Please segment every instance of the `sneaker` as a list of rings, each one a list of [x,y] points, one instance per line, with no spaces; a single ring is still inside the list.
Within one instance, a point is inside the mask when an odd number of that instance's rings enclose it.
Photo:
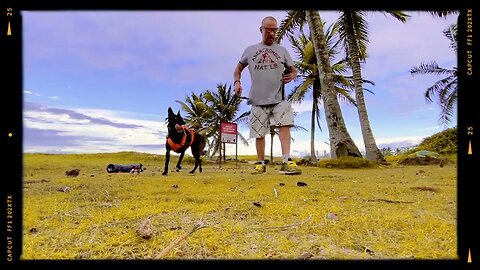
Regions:
[[[260,162],[257,162],[255,167],[254,168],[254,172],[251,173],[253,174],[261,174],[266,172],[266,166]]]
[[[283,163],[281,167],[279,172],[280,174],[291,175],[296,175],[301,174],[301,170],[297,168],[297,164],[292,160],[290,158],[288,161]]]

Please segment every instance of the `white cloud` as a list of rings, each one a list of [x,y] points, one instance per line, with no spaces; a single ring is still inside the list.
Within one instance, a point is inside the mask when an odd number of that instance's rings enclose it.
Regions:
[[[135,146],[164,144],[165,136],[160,133],[166,131],[166,127],[164,122],[146,120],[142,120],[121,116],[126,112],[120,112],[104,110],[86,109],[79,109],[74,111],[92,119],[106,119],[105,123],[98,122],[92,123],[92,121],[86,118],[79,119],[70,117],[69,113],[53,114],[47,110],[41,111],[24,111],[24,126],[30,128],[44,130],[54,130],[59,133],[55,136],[78,138],[84,138],[86,139],[76,141],[78,145],[74,147],[68,146],[62,146],[61,143],[53,147],[42,147],[40,141],[38,146],[29,147],[24,151],[28,152],[37,149],[49,149],[45,152],[57,151],[54,149],[62,149],[63,152],[100,152],[133,151]],[[109,123],[120,123],[126,125],[135,125],[135,127],[129,128],[121,128]],[[162,149],[154,149],[146,152],[158,153]]]
[[[312,100],[305,100],[301,103],[294,103],[292,104],[292,108],[294,111],[295,112],[300,113],[307,112],[311,113],[312,109]]]
[[[33,91],[28,90],[24,90],[24,93],[30,95],[40,96],[40,94]]]

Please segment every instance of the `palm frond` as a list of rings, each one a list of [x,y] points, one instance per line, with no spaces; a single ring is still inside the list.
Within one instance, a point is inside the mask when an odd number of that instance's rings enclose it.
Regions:
[[[294,87],[294,88],[291,92],[287,97],[288,100],[294,103],[298,103],[302,101],[305,97],[308,91],[313,84],[316,78],[310,76],[306,78],[300,83],[300,85]]]
[[[457,80],[456,76],[448,76],[436,82],[430,87],[426,90],[425,95],[425,99],[430,102],[433,102],[433,97],[437,95],[439,95],[440,99],[440,104],[442,99],[441,100],[442,92],[444,97],[447,93],[445,91],[449,92],[457,88]],[[452,88],[453,85],[456,88]]]
[[[439,67],[437,63],[435,61],[431,61],[433,62],[427,63],[423,62],[419,65],[412,68],[408,71],[413,75],[422,74],[446,75],[451,75],[453,70],[449,70],[444,68]]]
[[[450,15],[454,15],[459,13],[459,11],[457,10],[434,10],[432,11],[428,11],[433,17],[444,18]]]
[[[280,44],[281,41],[288,33],[293,34],[295,30],[295,29],[299,28],[301,31],[303,27],[303,25],[307,22],[305,21],[306,15],[304,10],[289,10],[291,11],[287,11],[287,13],[286,18],[281,21],[279,27],[279,29],[276,36],[276,42]]]
[[[408,20],[411,16],[408,14],[402,11],[396,10],[386,10],[385,12],[389,14],[393,17],[399,21],[401,21],[403,23],[407,22]]]
[[[450,43],[450,48],[452,48],[457,54],[458,50],[458,46],[457,48],[458,40],[457,35],[458,31],[458,27],[456,23],[454,24],[453,24],[449,27],[443,31],[443,34],[449,39]]]

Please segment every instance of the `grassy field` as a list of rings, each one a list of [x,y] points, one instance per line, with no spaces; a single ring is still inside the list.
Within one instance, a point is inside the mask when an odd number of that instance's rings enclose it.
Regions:
[[[254,165],[244,162],[228,162],[219,168],[218,164],[205,163],[203,173],[187,174],[194,164],[184,163],[182,172],[170,172],[168,176],[162,176],[163,156],[127,152],[123,153],[70,155],[24,154],[23,203],[23,259],[302,259],[318,260],[347,259],[457,259],[457,185],[455,164],[415,166],[403,166],[394,161],[391,165],[357,169],[331,169],[302,165],[303,174],[292,176],[278,175],[279,165],[269,165],[265,175],[250,175]],[[106,168],[109,163],[123,164],[142,163],[146,171],[139,174],[121,173],[108,174]],[[65,171],[78,168],[81,173],[77,177],[66,176]],[[173,169],[176,161],[175,155],[169,166]],[[298,182],[307,184],[299,187]]]

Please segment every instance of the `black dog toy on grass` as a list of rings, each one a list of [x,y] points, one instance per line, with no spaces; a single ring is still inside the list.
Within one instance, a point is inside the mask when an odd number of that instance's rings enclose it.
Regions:
[[[126,172],[129,173],[139,173],[143,171],[142,164],[133,164],[127,165],[113,164],[109,164],[107,167],[107,172],[110,173]]]

